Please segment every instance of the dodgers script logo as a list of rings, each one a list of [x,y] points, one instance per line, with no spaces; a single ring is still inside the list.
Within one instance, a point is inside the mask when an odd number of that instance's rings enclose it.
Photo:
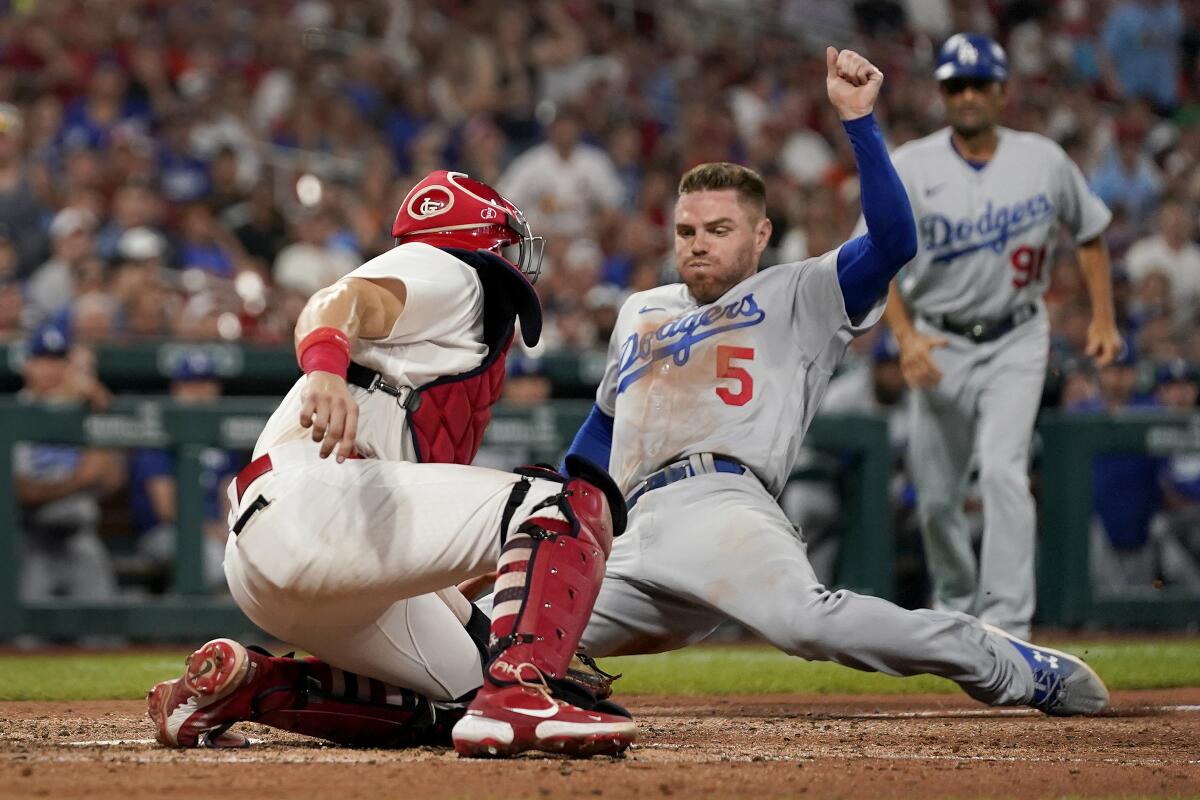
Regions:
[[[759,307],[751,293],[724,306],[712,306],[702,311],[696,311],[664,323],[652,333],[630,335],[622,344],[617,390],[619,394],[649,372],[655,362],[670,357],[678,367],[689,362],[693,346],[698,342],[730,330],[758,325],[766,319],[766,312]]]
[[[965,217],[955,220],[936,212],[923,216],[919,222],[919,230],[926,250],[937,251],[931,260],[933,264],[947,263],[961,256],[989,247],[997,253],[1003,252],[1010,238],[1050,221],[1055,217],[1055,207],[1044,192],[1008,206],[994,207],[992,201],[988,201],[982,214],[976,218]]]

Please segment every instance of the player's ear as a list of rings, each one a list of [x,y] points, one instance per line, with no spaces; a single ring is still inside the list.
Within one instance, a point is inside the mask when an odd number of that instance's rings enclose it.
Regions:
[[[770,239],[773,228],[771,221],[768,217],[764,216],[757,222],[755,230],[756,248],[759,254],[765,249]]]

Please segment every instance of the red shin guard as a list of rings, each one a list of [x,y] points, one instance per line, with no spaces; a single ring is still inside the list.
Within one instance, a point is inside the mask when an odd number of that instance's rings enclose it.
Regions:
[[[428,700],[418,693],[338,669],[315,659],[271,658],[273,666],[292,675],[291,688],[280,687],[278,693],[289,697],[290,701],[272,702],[272,694],[265,692],[260,696],[260,712],[254,721],[269,726],[349,746],[397,747],[446,742],[449,728],[459,715],[435,725],[435,710]]]
[[[242,691],[243,698],[232,696],[228,724],[243,720],[350,746],[396,747],[426,744],[446,744],[449,729],[461,714],[455,713],[442,720],[430,702],[418,693],[338,669],[318,660],[270,656],[251,650],[249,656],[255,665],[256,676]]]
[[[493,658],[487,673],[492,682],[501,685],[524,680],[535,680],[537,676],[525,665],[530,665],[547,677],[562,678],[580,640],[598,595],[613,537],[612,518],[604,493],[587,481],[576,477],[567,483],[562,494],[552,499],[566,520],[535,514],[520,525],[516,534],[506,542],[501,556],[491,630]]]

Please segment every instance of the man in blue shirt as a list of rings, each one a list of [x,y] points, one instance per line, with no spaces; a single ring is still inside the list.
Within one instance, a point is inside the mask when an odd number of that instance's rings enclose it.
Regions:
[[[134,451],[130,462],[131,505],[139,537],[138,551],[154,566],[167,573],[172,567],[176,548],[177,528],[177,459],[171,450],[145,448]],[[203,450],[201,476],[204,492],[204,572],[206,585],[215,590],[225,585],[222,567],[224,544],[227,532],[224,521],[228,508],[223,488],[241,465],[232,452],[214,448]],[[186,354],[173,368],[170,395],[177,401],[187,403],[211,402],[221,395],[221,385],[213,358],[206,352],[197,350]]]
[[[1176,0],[1127,0],[1114,5],[1106,20],[1101,36],[1105,51],[1107,77],[1118,93],[1130,98],[1150,99],[1160,110],[1171,110],[1176,106],[1180,48],[1184,32],[1184,25],[1180,8]]]
[[[117,595],[116,580],[107,549],[98,535],[99,498],[116,490],[125,481],[122,461],[110,451],[66,445],[54,445],[20,442],[14,450],[15,493],[21,507],[24,551],[20,575],[20,595],[26,602],[60,596],[104,600]],[[86,389],[94,384],[78,375],[83,368],[70,360],[71,346],[69,329],[52,322],[37,329],[27,341],[23,388],[18,398],[32,404],[51,405],[88,399]]]

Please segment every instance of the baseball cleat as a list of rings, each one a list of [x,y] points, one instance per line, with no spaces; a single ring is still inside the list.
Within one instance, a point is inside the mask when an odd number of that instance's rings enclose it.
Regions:
[[[1099,713],[1109,707],[1109,693],[1101,678],[1090,666],[1076,656],[1054,649],[1035,645],[1020,639],[994,626],[985,624],[985,629],[1006,639],[1023,657],[1033,672],[1034,692],[1027,704],[1052,716],[1068,716]]]
[[[636,727],[632,719],[600,711],[589,711],[553,697],[546,683],[523,682],[503,687],[487,683],[480,689],[463,717],[452,729],[454,748],[461,757],[504,757],[531,750],[577,756],[620,755],[635,741]]]
[[[253,655],[240,643],[227,639],[215,639],[204,645],[187,658],[183,675],[179,678],[161,682],[153,687],[148,695],[148,715],[156,727],[156,739],[168,747],[230,747],[245,746],[247,740],[241,735],[228,733],[227,729],[232,723],[245,719],[250,709],[251,693],[240,690],[252,685],[258,666]]]

